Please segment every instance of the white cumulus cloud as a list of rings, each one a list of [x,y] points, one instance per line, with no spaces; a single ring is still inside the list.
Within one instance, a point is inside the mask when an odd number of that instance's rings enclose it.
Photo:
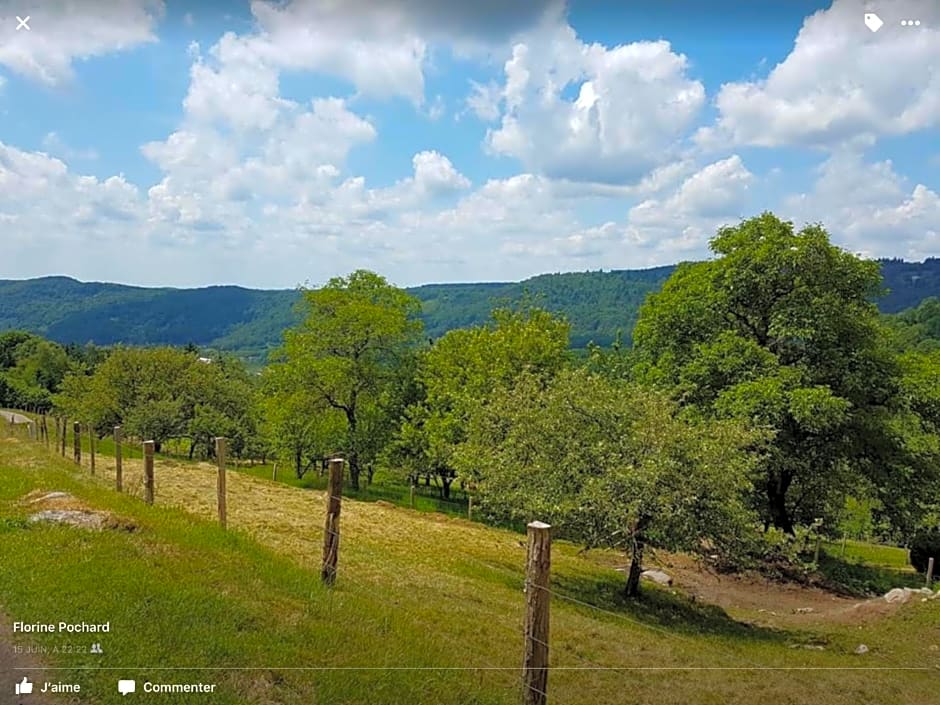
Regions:
[[[816,169],[817,179],[809,191],[788,197],[783,204],[784,215],[798,222],[822,222],[840,244],[852,251],[872,257],[887,256],[914,259],[937,255],[940,242],[940,197],[936,191],[921,183],[913,184],[896,172],[891,161],[867,162],[858,152],[848,150],[834,153]]]
[[[74,62],[158,41],[154,30],[164,13],[163,0],[89,0],[82,2],[59,0],[43,0],[27,3],[11,0],[0,0],[0,64],[17,73],[49,85],[58,85],[72,78]],[[30,31],[17,30],[16,16],[30,16]]]
[[[864,13],[873,7],[864,0],[835,0],[830,8],[807,17],[789,55],[762,80],[724,83],[714,101],[719,113],[716,125],[702,129],[696,139],[702,146],[751,145],[770,147],[801,145],[828,147],[851,143],[870,144],[882,135],[899,135],[940,126],[940,4],[931,0],[899,0],[877,7],[886,24],[878,33],[871,33],[863,23]],[[913,29],[899,26],[902,17],[921,18],[922,25]]]
[[[552,177],[624,183],[638,179],[651,169],[677,157],[680,143],[705,102],[704,85],[689,77],[687,57],[674,52],[667,41],[644,41],[612,47],[583,43],[569,25],[555,23],[523,36],[513,48],[512,55],[505,65],[505,79],[501,92],[502,117],[499,127],[489,131],[486,144],[493,152],[518,158],[528,170]],[[478,88],[470,100],[484,116],[494,111],[492,96]],[[577,97],[570,97],[566,92],[576,88]]]

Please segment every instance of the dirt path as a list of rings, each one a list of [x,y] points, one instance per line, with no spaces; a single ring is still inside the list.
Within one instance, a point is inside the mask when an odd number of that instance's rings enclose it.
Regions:
[[[14,650],[14,646],[23,642],[12,634],[12,622],[0,611],[0,703],[8,703],[28,705],[65,705],[69,700],[50,698],[46,695],[36,692],[27,697],[18,697],[15,693],[15,684],[21,681],[25,675],[34,685],[36,691],[42,687],[40,678],[44,681],[39,660],[33,654],[17,654]]]

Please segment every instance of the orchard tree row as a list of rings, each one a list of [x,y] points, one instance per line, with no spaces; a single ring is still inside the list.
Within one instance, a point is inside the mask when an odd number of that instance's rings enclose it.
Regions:
[[[187,440],[191,457],[208,457],[216,434],[232,437],[234,452],[245,457],[276,456],[300,477],[333,452],[347,457],[352,488],[371,481],[376,467],[410,482],[432,478],[446,498],[455,481],[472,488],[476,505],[493,520],[542,519],[582,545],[623,548],[632,558],[625,591],[635,595],[644,550],[649,546],[690,551],[726,567],[794,563],[810,529],[837,526],[848,506],[869,506],[882,529],[902,542],[940,522],[940,352],[933,335],[940,308],[935,300],[887,322],[873,304],[882,286],[877,264],[834,247],[820,225],[798,230],[768,213],[717,232],[710,261],[684,264],[642,307],[631,347],[591,348],[586,356],[571,353],[568,324],[529,301],[494,311],[488,325],[450,331],[434,341],[422,334],[418,301],[373,272],[358,271],[303,293],[303,323],[285,333],[284,343],[261,374],[250,374],[234,359],[201,360],[193,350],[116,348],[102,360],[23,364],[23,369],[57,370],[56,409],[105,433],[117,423],[138,437]]]

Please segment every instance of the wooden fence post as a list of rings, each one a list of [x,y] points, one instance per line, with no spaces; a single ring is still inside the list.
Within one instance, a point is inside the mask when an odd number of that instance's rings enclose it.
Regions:
[[[94,475],[96,470],[96,434],[94,429],[90,423],[88,426],[88,433],[90,448],[90,470],[92,475]]]
[[[523,705],[546,705],[549,655],[548,649],[549,629],[551,534],[551,526],[538,520],[527,524],[528,548],[526,571],[526,610],[524,630]]]
[[[327,493],[326,514],[323,556],[321,574],[322,582],[328,586],[335,584],[337,570],[340,530],[341,495],[342,491],[344,461],[340,458],[332,458],[329,462],[329,477]]]
[[[68,424],[67,417],[62,417],[62,423],[61,446],[61,453],[62,457],[66,457],[66,452],[67,434]]]
[[[215,447],[218,465],[217,490],[217,501],[219,522],[224,529],[227,526],[226,487],[226,469],[225,465],[226,461],[227,441],[225,437],[215,437]]]
[[[416,509],[415,485],[413,481],[410,485],[410,503],[411,509]]]
[[[143,442],[144,466],[144,501],[151,506],[154,502],[154,454],[155,444],[153,440]]]
[[[931,588],[932,586],[935,564],[935,557],[928,557],[928,564],[926,574],[926,587]]]
[[[473,496],[468,494],[468,505],[467,514],[468,520],[472,521],[473,507]]]
[[[122,492],[123,488],[122,445],[122,425],[116,425],[113,430],[113,434],[115,445],[115,487],[117,492]]]
[[[81,424],[77,421],[73,421],[73,457],[76,465],[81,465]]]

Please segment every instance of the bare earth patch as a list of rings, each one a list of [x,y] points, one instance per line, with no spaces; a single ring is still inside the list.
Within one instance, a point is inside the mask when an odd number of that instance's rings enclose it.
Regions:
[[[657,551],[655,557],[644,568],[662,570],[674,579],[671,587],[695,600],[718,606],[737,619],[760,626],[785,628],[807,626],[816,623],[853,624],[861,625],[895,614],[902,603],[890,603],[879,597],[863,600],[837,595],[821,588],[774,581],[756,574],[719,574],[690,556]],[[595,561],[605,565],[616,565],[623,560],[608,552],[591,552]]]

